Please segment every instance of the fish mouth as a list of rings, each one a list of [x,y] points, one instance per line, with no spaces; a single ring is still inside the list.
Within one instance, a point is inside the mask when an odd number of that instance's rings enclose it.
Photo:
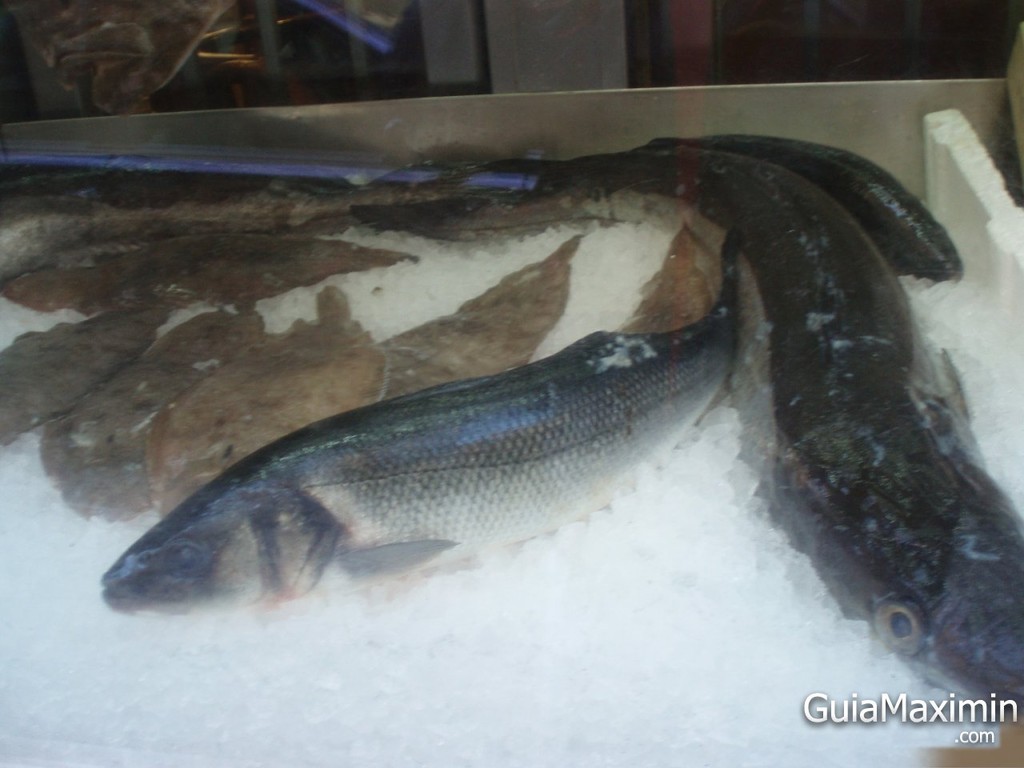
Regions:
[[[1024,650],[1019,633],[1001,623],[980,633],[972,627],[970,618],[958,618],[937,627],[926,660],[928,668],[926,676],[934,682],[955,689],[965,690],[971,693],[1024,703]]]
[[[959,687],[973,692],[1024,702],[1024,563],[1020,538],[1015,530],[998,533],[977,533],[957,534],[959,543],[950,563],[944,586],[944,597],[932,612],[928,660],[939,673],[960,683]]]
[[[142,600],[130,576],[131,563],[122,560],[110,568],[102,577],[101,584],[103,588],[102,597],[109,607],[119,612],[126,613],[132,613],[144,607],[146,601]]]
[[[134,613],[141,610],[150,610],[165,613],[185,613],[189,595],[185,590],[175,589],[173,582],[169,584],[165,581],[157,583],[146,571],[143,558],[136,555],[127,555],[112,566],[101,578],[102,597],[110,608],[120,613]]]
[[[122,585],[112,584],[104,587],[102,595],[104,600],[110,608],[118,612],[131,614],[136,612],[144,607],[136,597],[126,592],[119,587]]]
[[[149,611],[164,614],[176,615],[188,612],[188,603],[185,599],[176,601],[165,599],[157,600],[140,595],[136,587],[129,582],[121,580],[115,580],[108,582],[104,576],[102,596],[108,607],[119,613],[128,614],[134,614],[140,611]]]

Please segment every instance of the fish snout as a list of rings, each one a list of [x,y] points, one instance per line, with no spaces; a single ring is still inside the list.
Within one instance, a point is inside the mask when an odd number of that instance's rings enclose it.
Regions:
[[[972,611],[963,614],[936,627],[931,654],[931,664],[940,675],[956,686],[981,695],[994,695],[1002,699],[1024,702],[1024,634],[1018,629],[993,623],[997,617],[990,611]],[[979,629],[976,625],[988,623],[988,627]]]
[[[210,548],[206,544],[179,538],[175,538],[158,546],[125,553],[102,577],[103,599],[115,610],[128,611],[144,608],[175,611],[177,606],[187,605],[188,601],[208,591],[212,556]]]
[[[138,585],[137,575],[145,566],[146,556],[126,553],[101,577],[101,584],[103,591],[103,598],[108,605],[115,610],[123,612],[133,612],[142,606],[142,601]]]
[[[104,600],[110,608],[120,612],[131,613],[141,607],[138,596],[132,588],[124,582],[113,581],[109,582],[104,581],[102,595]]]
[[[931,616],[931,663],[939,673],[973,692],[1024,702],[1024,551],[1017,536],[984,537],[973,535],[961,538],[960,545],[951,557],[942,598]]]

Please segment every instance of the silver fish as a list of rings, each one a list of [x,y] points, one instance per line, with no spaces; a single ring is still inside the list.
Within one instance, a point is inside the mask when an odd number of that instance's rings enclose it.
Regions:
[[[104,598],[113,608],[181,610],[212,600],[298,595],[315,585],[330,565],[355,579],[406,571],[538,535],[601,507],[628,470],[677,436],[682,427],[703,410],[724,379],[734,352],[734,268],[730,268],[714,311],[698,323],[674,332],[646,334],[594,333],[547,359],[497,375],[455,382],[350,411],[303,428],[255,452],[190,497],[131,546],[103,576]]]

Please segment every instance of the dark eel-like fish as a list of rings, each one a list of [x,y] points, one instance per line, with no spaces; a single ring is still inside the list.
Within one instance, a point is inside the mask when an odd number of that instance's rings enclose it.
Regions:
[[[766,461],[765,484],[774,517],[799,549],[806,551],[846,614],[869,619],[886,645],[924,669],[927,678],[966,690],[1020,700],[1024,697],[1024,539],[1019,515],[981,466],[951,365],[931,356],[918,337],[904,291],[868,236],[844,210],[813,185],[775,165],[679,145],[637,150],[640,169],[651,188],[692,198],[704,215],[737,233],[753,275],[755,311],[747,305],[742,313],[741,356],[734,382],[750,440]],[[667,161],[676,168],[655,183],[648,174]]]
[[[719,302],[705,318],[681,330],[651,334],[595,333],[543,360],[496,375],[446,384],[344,413],[299,430],[257,451],[193,494],[126,551],[103,577],[105,599],[113,608],[182,610],[217,598],[276,597],[300,594],[316,583],[328,567],[356,579],[407,570],[541,534],[603,506],[624,474],[674,439],[690,420],[700,414],[723,382],[735,353],[735,269],[727,268]]]
[[[702,157],[699,194],[705,214],[735,221],[746,239],[763,238],[771,247],[746,249],[767,325],[749,326],[745,338],[747,359],[766,351],[771,413],[746,418],[749,430],[765,436],[770,446],[767,486],[774,498],[773,513],[798,548],[806,551],[848,615],[867,617],[890,648],[925,666],[930,678],[975,691],[1017,698],[1024,697],[1024,538],[1018,514],[980,465],[953,373],[940,361],[933,360],[917,337],[904,293],[868,239],[844,212],[809,185],[772,166],[711,155]],[[680,159],[691,161],[694,154],[680,149]],[[779,207],[790,213],[780,220]]]
[[[948,262],[940,250],[901,261],[880,250],[851,214],[820,188],[777,164],[705,149],[704,142],[661,140],[629,152],[585,157],[555,165],[537,181],[525,204],[536,206],[541,198],[587,188],[593,201],[625,191],[677,198],[733,234],[751,268],[741,318],[741,353],[733,384],[735,401],[745,418],[749,456],[764,462],[764,486],[774,517],[799,549],[806,551],[846,614],[869,620],[887,645],[924,670],[929,679],[971,691],[1024,699],[1024,544],[1020,518],[979,462],[954,372],[948,362],[933,357],[920,341],[895,271],[926,271],[929,259],[940,275]],[[513,205],[505,199],[487,209],[491,217]],[[387,225],[379,208],[373,210],[377,225]]]
[[[897,273],[936,280],[958,279],[964,271],[958,253],[948,234],[917,197],[908,192],[889,172],[859,155],[839,148],[786,138],[755,135],[726,134],[687,140],[687,144],[696,148],[740,154],[779,165],[810,180],[839,202],[859,223]],[[666,147],[678,143],[678,139],[665,139]]]
[[[424,185],[426,189],[440,190],[416,201],[398,205],[355,201],[350,211],[359,220],[376,228],[400,230],[443,240],[465,240],[494,232],[530,231],[573,220],[636,220],[636,203],[622,200],[634,187],[629,166],[609,161],[614,155],[599,155],[565,162],[529,158],[497,161],[449,174],[442,182]],[[641,150],[649,154],[679,146],[744,155],[781,166],[813,182],[843,206],[856,219],[897,274],[939,280],[959,278],[963,268],[951,238],[918,198],[907,191],[890,173],[862,157],[842,149],[805,141],[756,135],[719,135],[688,139],[655,139]]]

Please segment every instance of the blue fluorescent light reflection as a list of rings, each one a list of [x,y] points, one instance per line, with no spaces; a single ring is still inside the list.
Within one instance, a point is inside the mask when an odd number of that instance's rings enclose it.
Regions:
[[[391,53],[394,49],[394,44],[388,35],[374,26],[351,15],[330,3],[319,0],[293,0],[298,4],[316,13],[330,23],[355,37],[378,52],[384,54]]]
[[[466,186],[520,190],[532,190],[537,185],[538,176],[519,173],[494,173],[484,172],[471,175],[465,183]]]
[[[0,164],[10,164],[150,171],[173,171],[298,177],[347,180],[356,183],[366,182],[387,174],[387,181],[418,183],[433,180],[440,175],[438,171],[412,169],[395,171],[390,167],[328,163],[301,163],[284,160],[207,159],[200,157],[165,157],[122,155],[92,155],[88,154],[13,150],[3,154]]]

